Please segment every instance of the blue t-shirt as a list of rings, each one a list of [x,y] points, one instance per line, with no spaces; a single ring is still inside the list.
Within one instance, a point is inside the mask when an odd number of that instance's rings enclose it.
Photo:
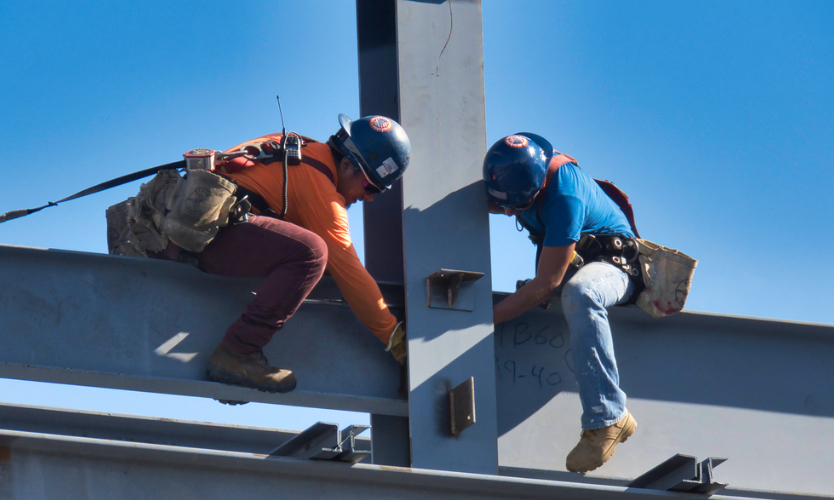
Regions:
[[[606,195],[593,178],[588,175],[575,163],[566,163],[555,172],[552,178],[541,207],[541,216],[539,216],[538,201],[529,209],[520,215],[526,225],[531,228],[531,233],[543,239],[544,246],[563,246],[578,242],[582,234],[616,234],[634,237],[628,220],[616,203]]]

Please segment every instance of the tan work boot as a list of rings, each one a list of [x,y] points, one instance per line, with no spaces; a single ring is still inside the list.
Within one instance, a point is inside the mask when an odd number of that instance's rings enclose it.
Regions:
[[[566,465],[567,471],[585,473],[596,469],[608,461],[613,454],[618,443],[624,442],[635,432],[637,423],[630,413],[626,412],[625,416],[615,424],[606,427],[590,430],[583,430],[578,444],[567,456]]]
[[[269,393],[285,393],[294,390],[296,386],[296,379],[292,371],[271,367],[261,351],[244,355],[233,353],[222,341],[215,350],[209,362],[206,372],[208,379],[213,381],[252,388]]]

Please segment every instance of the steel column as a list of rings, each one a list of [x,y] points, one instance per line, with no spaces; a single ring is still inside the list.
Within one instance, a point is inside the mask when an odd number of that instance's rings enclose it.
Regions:
[[[396,7],[394,0],[356,0],[360,97],[360,114],[364,116],[380,114],[400,122],[397,56]],[[386,192],[376,196],[372,203],[363,203],[365,250],[365,266],[376,280],[403,284],[402,187],[399,181]]]
[[[396,10],[395,0],[356,0],[360,97],[360,115],[365,116],[379,114],[400,121],[398,93]],[[376,196],[372,203],[363,203],[365,251],[365,266],[375,279],[403,285],[404,281],[402,219],[402,185],[399,180],[387,191]],[[407,418],[372,414],[371,419],[373,436],[373,462],[379,464],[406,467],[410,465],[410,452]]]
[[[400,114],[401,122],[411,138],[414,159],[403,177],[403,230],[409,362],[409,417],[413,467],[495,474],[497,467],[495,379],[493,368],[493,339],[488,217],[480,167],[486,146],[485,129],[481,10],[480,1],[443,2],[398,0],[396,4]],[[443,268],[484,273],[483,279],[467,283],[474,298],[472,311],[427,308],[426,278]],[[452,438],[448,391],[473,376],[477,422]]]

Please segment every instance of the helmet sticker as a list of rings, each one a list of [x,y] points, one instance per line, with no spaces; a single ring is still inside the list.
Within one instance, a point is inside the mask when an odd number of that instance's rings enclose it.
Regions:
[[[521,148],[527,146],[529,140],[525,137],[520,135],[512,135],[505,138],[505,143],[509,146],[515,148]]]
[[[392,129],[392,125],[391,121],[384,117],[380,116],[376,116],[369,120],[369,124],[372,129],[378,132],[386,132]]]
[[[383,178],[397,171],[398,167],[393,159],[389,157],[376,169],[377,174],[382,178]]]
[[[490,188],[488,188],[488,192],[494,197],[498,199],[505,200],[507,199],[507,194],[502,192],[496,191]]]

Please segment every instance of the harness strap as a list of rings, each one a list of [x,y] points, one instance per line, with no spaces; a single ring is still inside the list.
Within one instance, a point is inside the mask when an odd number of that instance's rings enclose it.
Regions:
[[[278,213],[274,211],[260,194],[236,184],[237,186],[236,192],[238,199],[246,198],[251,204],[251,206],[258,210],[259,214],[275,218],[280,218]],[[322,173],[335,185],[335,179],[332,171],[322,161],[306,156],[301,160],[301,164],[312,168]],[[235,182],[231,177],[224,177],[228,180]]]
[[[86,189],[56,202],[49,202],[45,205],[37,208],[16,210],[0,215],[0,223],[37,212],[45,208],[58,205],[58,203],[68,201],[95,193],[133,181],[156,173],[162,170],[168,170],[186,168],[186,160],[178,161],[154,167],[122,176],[111,180]]]
[[[640,238],[634,218],[633,207],[626,193],[621,190],[615,185],[609,181],[604,181],[597,179],[593,179],[597,184],[610,199],[619,207],[626,217],[633,232],[636,238]],[[541,217],[543,202],[553,176],[562,165],[571,162],[579,165],[572,157],[562,154],[556,154],[551,161],[546,176],[545,181],[539,193],[537,201],[537,208],[539,217]]]
[[[596,235],[584,234],[576,246],[576,253],[586,261],[603,260],[623,268],[626,272],[635,277],[633,270],[637,268],[627,264],[633,260],[623,258],[623,252],[637,244],[632,238],[616,235]],[[615,202],[625,215],[636,238],[640,237],[634,219],[633,208],[626,194],[611,182],[594,179],[606,195]],[[543,202],[553,176],[561,166],[567,163],[573,163],[578,164],[574,158],[554,151],[545,179],[536,201],[538,217],[541,218]],[[543,247],[543,238],[534,235],[532,229],[522,218],[517,216],[515,221],[528,231],[529,237],[537,248],[535,264],[537,270]],[[624,245],[622,253],[608,248],[609,238],[616,238],[622,241]],[[589,255],[593,242],[589,243],[589,237],[601,245],[598,251],[593,255]],[[635,260],[637,253],[635,249],[634,254]],[[620,262],[611,257],[616,257]]]

